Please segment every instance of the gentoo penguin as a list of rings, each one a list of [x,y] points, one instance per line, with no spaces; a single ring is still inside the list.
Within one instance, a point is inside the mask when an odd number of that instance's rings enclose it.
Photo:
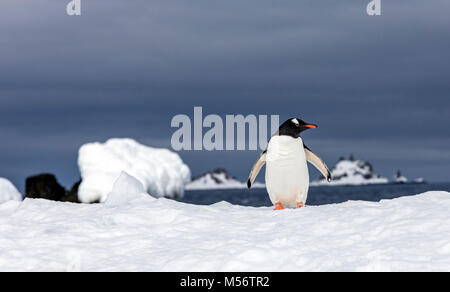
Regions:
[[[263,165],[266,164],[266,187],[271,201],[274,205],[276,210],[284,209],[284,206],[295,206],[300,209],[306,203],[309,187],[309,175],[307,161],[314,165],[330,183],[331,175],[329,170],[325,163],[305,145],[299,134],[305,130],[317,128],[317,125],[309,124],[298,118],[292,118],[283,123],[269,141],[267,148],[261,155],[251,170],[247,184],[249,189],[250,188]]]

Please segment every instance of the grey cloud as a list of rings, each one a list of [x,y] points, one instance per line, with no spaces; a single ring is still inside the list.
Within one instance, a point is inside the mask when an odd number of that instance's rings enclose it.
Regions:
[[[330,161],[351,150],[379,163],[386,173],[400,166],[418,171],[420,165],[425,165],[422,171],[439,180],[447,179],[443,170],[448,166],[437,162],[440,154],[448,162],[449,116],[446,111],[450,105],[450,57],[449,18],[450,2],[443,0],[383,1],[383,17],[367,17],[364,6],[370,1],[239,1],[235,0],[155,1],[84,0],[82,17],[65,16],[66,1],[37,0],[3,0],[0,12],[0,136],[4,137],[0,159],[6,166],[14,156],[18,161],[26,150],[27,159],[11,174],[17,182],[32,170],[45,169],[53,151],[59,159],[51,163],[68,179],[76,174],[76,150],[81,143],[116,136],[130,136],[155,145],[169,145],[171,131],[170,120],[173,115],[181,113],[192,114],[193,105],[204,106],[205,114],[280,114],[282,119],[297,115],[320,124],[320,130],[305,136],[310,139],[329,139],[333,143],[317,144],[316,148]],[[181,152],[196,174],[221,163],[242,178],[248,165],[252,163],[255,153],[197,153]],[[386,145],[397,160],[383,158],[384,152],[371,145]],[[9,175],[14,170],[2,165],[0,175]]]

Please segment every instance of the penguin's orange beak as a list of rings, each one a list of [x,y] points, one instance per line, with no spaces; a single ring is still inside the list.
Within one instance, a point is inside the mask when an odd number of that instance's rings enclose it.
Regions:
[[[304,125],[304,127],[312,129],[318,128],[318,126],[313,124],[306,124],[308,125]]]

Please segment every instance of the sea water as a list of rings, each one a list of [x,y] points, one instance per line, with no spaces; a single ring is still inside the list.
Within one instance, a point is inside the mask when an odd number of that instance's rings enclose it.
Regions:
[[[446,191],[450,192],[450,183],[434,183],[432,184],[393,184],[379,185],[357,186],[336,186],[330,187],[326,186],[316,187],[310,187],[308,198],[306,205],[321,205],[339,203],[345,202],[351,200],[359,200],[376,202],[382,200],[414,195],[430,191]],[[198,190],[186,191],[184,197],[178,201],[187,203],[203,205],[208,205],[223,201],[238,205],[258,207],[272,205],[265,188],[257,189],[239,189],[217,190]]]

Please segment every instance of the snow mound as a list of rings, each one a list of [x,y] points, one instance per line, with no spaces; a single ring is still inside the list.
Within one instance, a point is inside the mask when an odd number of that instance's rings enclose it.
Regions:
[[[16,201],[20,201],[22,200],[22,196],[15,186],[8,180],[4,178],[0,178],[0,204],[12,200]]]
[[[131,176],[125,172],[122,172],[118,179],[114,183],[112,191],[108,195],[105,204],[108,206],[119,206],[127,203],[135,199],[143,198],[141,197],[149,195],[145,191],[144,187],[137,179]]]
[[[324,185],[328,186],[339,185],[357,185],[380,184],[385,184],[389,183],[389,180],[375,173],[371,164],[362,160],[354,160],[352,156],[349,160],[341,158],[331,171],[332,181],[328,182],[327,180],[323,179],[316,181],[311,182],[311,186],[320,186]]]
[[[187,165],[184,164],[178,154],[166,149],[161,149],[145,146],[131,139],[111,139],[104,143],[92,143],[84,145],[80,148],[78,162],[82,180],[78,194],[80,200],[84,203],[88,203],[97,201],[104,202],[111,191],[114,183],[123,171],[136,178],[143,186],[146,192],[155,197],[166,197],[177,198],[183,196],[185,184],[190,181],[190,171]]]
[[[0,240],[0,271],[223,271],[450,271],[450,192],[431,192],[419,195],[378,202],[350,201],[345,203],[274,211],[270,208],[257,208],[237,206],[222,202],[209,206],[188,205],[163,198],[157,199],[147,196],[131,200],[127,204],[111,208],[104,204],[75,204],[33,199],[27,199],[23,202],[10,202],[0,205],[0,223],[2,236]]]
[[[186,185],[186,190],[197,190],[220,189],[242,189],[247,188],[247,183],[241,182],[235,178],[230,176],[225,169],[217,169],[206,173],[198,177],[193,179],[190,183]],[[265,187],[265,185],[260,183],[255,183],[252,187]]]

